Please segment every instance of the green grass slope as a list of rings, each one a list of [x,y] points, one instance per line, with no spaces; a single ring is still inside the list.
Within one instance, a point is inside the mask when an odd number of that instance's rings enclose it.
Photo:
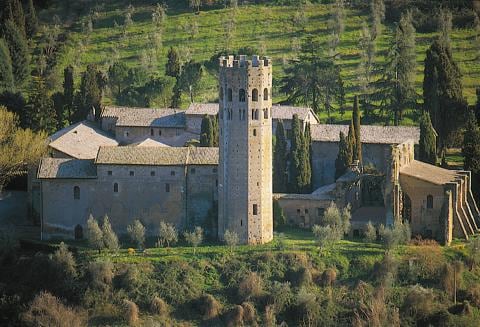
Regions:
[[[226,47],[225,29],[226,21],[231,14],[231,10],[222,8],[205,10],[196,15],[180,1],[170,1],[166,20],[161,34],[162,46],[154,52],[153,41],[155,26],[152,21],[152,12],[157,1],[134,1],[133,24],[123,30],[124,21],[129,1],[83,1],[67,11],[62,1],[55,1],[53,6],[38,13],[43,22],[52,24],[52,16],[62,17],[61,30],[66,34],[66,41],[62,47],[56,70],[57,80],[61,82],[61,75],[65,66],[71,64],[82,72],[88,63],[96,63],[105,71],[114,60],[122,60],[130,66],[148,65],[152,75],[163,75],[167,51],[170,46],[179,47],[183,60],[192,59],[199,61],[207,60],[220,50]],[[253,46],[274,59],[274,83],[277,90],[274,94],[274,103],[283,100],[286,96],[278,92],[279,80],[284,74],[284,68],[288,60],[296,57],[295,46],[308,34],[315,34],[327,42],[331,6],[323,4],[311,4],[306,7],[307,22],[304,29],[292,22],[298,7],[280,6],[250,5],[239,7],[235,14],[235,25],[231,49],[249,46]],[[354,95],[358,92],[359,41],[362,24],[367,22],[367,13],[348,9],[346,13],[345,31],[341,36],[339,51],[341,55],[339,62],[347,90],[347,100],[350,106]],[[475,102],[475,92],[480,74],[480,61],[476,58],[478,53],[474,46],[475,31],[471,29],[455,29],[451,36],[454,56],[463,73],[464,93],[470,103]],[[426,50],[436,35],[432,33],[417,33],[417,89],[420,94],[423,77],[423,62]],[[202,91],[194,98],[198,102],[215,101],[217,97],[215,76],[208,72],[203,80]],[[382,35],[377,42],[377,62],[382,62],[393,33],[393,26],[384,26]],[[95,12],[92,32],[86,32],[82,25],[87,26],[91,12]],[[198,32],[193,34],[188,26],[198,25]],[[152,60],[144,60],[145,53],[151,53]],[[189,105],[186,95],[182,102],[182,107]],[[348,119],[347,115],[343,117],[336,113],[336,120]],[[107,94],[106,103],[115,101]],[[414,123],[410,117],[404,124]],[[321,113],[321,118],[325,118],[327,114]]]

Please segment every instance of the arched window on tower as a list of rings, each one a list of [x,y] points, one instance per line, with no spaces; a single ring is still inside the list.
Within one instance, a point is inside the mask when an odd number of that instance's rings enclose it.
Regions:
[[[219,94],[220,100],[223,100],[224,94],[223,87],[220,87],[220,93]]]
[[[239,92],[239,102],[245,102],[245,100],[246,96],[245,91],[244,89],[240,89]]]
[[[255,118],[253,119],[258,120],[259,120],[259,110],[257,109],[255,109]]]
[[[263,98],[264,100],[268,100],[269,95],[268,94],[268,88],[265,88],[263,94]]]
[[[114,193],[118,193],[118,183],[114,183],[113,187],[113,191]]]
[[[433,207],[433,197],[432,195],[428,195],[427,198],[427,207],[428,209],[432,209]]]
[[[73,196],[75,200],[81,199],[80,198],[80,190],[79,186],[74,186],[73,191]]]
[[[268,119],[269,118],[268,115],[269,117],[268,110],[269,109],[265,109],[263,110],[264,114],[264,119]]]
[[[257,102],[258,100],[258,91],[257,89],[253,89],[252,92],[252,101]]]
[[[232,102],[233,96],[233,92],[231,88],[229,88],[228,91],[228,101],[231,102]]]

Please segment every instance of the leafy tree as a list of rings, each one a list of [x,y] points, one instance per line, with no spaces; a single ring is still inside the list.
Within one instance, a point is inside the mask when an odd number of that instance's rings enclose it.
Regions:
[[[367,224],[365,232],[365,240],[368,242],[375,242],[377,238],[376,229],[374,225],[373,225],[370,220]]]
[[[90,214],[90,215],[87,221],[87,237],[89,245],[95,249],[97,249],[99,254],[101,251],[104,247],[105,246],[103,237],[103,233],[98,224],[98,223],[94,217]]]
[[[370,108],[370,102],[369,102],[371,94],[374,92],[372,83],[375,73],[375,63],[376,51],[375,42],[371,34],[369,29],[366,24],[363,24],[361,34],[359,41],[360,54],[359,75],[359,81],[361,94],[362,104],[364,111],[364,115],[367,119],[371,115]]]
[[[196,249],[202,242],[203,240],[203,230],[202,228],[197,226],[193,232],[184,232],[184,236],[186,241],[193,247],[193,252],[195,255]]]
[[[372,38],[375,40],[380,35],[382,23],[385,18],[385,7],[384,0],[370,0],[370,23],[372,27]]]
[[[436,146],[436,135],[431,122],[430,115],[427,111],[424,111],[421,118],[420,123],[420,130],[419,153],[419,160],[435,165],[437,161]]]
[[[140,93],[145,97],[147,106],[151,106],[157,104],[162,106],[166,108],[171,98],[175,82],[174,83],[175,79],[170,77],[160,77],[152,79],[148,82],[140,89]]]
[[[70,65],[64,68],[63,96],[64,115],[70,123],[72,119],[74,101],[74,68]]]
[[[354,103],[352,115],[352,121],[354,128],[355,139],[355,143],[353,157],[354,160],[358,160],[361,165],[362,161],[362,153],[361,132],[361,120],[359,107],[358,102],[358,96],[355,96],[354,101]]]
[[[103,219],[102,229],[103,239],[104,245],[106,249],[113,250],[115,251],[119,249],[119,245],[118,238],[113,229],[110,223],[109,218],[106,214]]]
[[[319,247],[321,251],[330,248],[333,244],[339,240],[339,235],[333,229],[330,225],[323,226],[317,225],[312,226],[312,231],[315,237],[317,244]]]
[[[115,94],[117,98],[120,96],[122,90],[127,86],[128,76],[129,70],[127,66],[124,62],[116,62],[108,68],[108,83],[110,88]]]
[[[336,49],[340,41],[341,34],[344,32],[345,25],[344,21],[345,17],[344,6],[344,0],[335,0],[332,10],[331,17],[329,24],[330,24],[331,36],[330,44],[331,50],[331,56],[335,57],[337,56]]]
[[[5,21],[10,20],[16,25],[18,29],[22,34],[23,38],[24,37],[26,36],[25,29],[25,17],[22,4],[20,0],[6,0],[5,2],[4,15],[4,19]]]
[[[340,132],[339,151],[337,157],[335,161],[335,179],[337,179],[345,173],[347,169],[350,165],[352,160],[351,156],[349,152],[347,141],[343,132]]]
[[[277,230],[282,227],[286,225],[287,221],[286,222],[286,217],[282,208],[280,205],[278,200],[274,199],[273,202],[273,220],[274,230]]]
[[[145,239],[145,228],[141,222],[137,219],[135,219],[133,223],[131,225],[127,226],[127,231],[129,235],[131,240],[136,243],[139,248],[143,248],[144,247]]]
[[[50,134],[56,131],[57,123],[57,119],[53,101],[48,94],[44,80],[39,77],[34,77],[34,85],[32,89],[28,104],[28,114],[31,127],[36,131],[43,130]]]
[[[12,62],[10,55],[9,50],[4,39],[0,38],[0,92],[7,91],[12,91],[14,88],[14,80]]]
[[[25,25],[26,33],[27,37],[32,38],[36,32],[38,28],[38,20],[33,0],[28,0],[28,2],[25,15]]]
[[[195,102],[194,101],[194,97],[198,90],[203,74],[203,65],[192,60],[191,60],[182,67],[181,73],[178,79],[178,84],[180,88],[183,92],[188,92],[189,94],[191,103]]]
[[[214,136],[212,122],[211,118],[207,115],[205,115],[202,120],[201,125],[200,142],[200,146],[205,147],[213,147],[214,145]]]
[[[447,44],[450,44],[450,36],[452,29],[452,12],[446,8],[442,8],[439,13],[437,21],[438,23],[438,31],[440,32],[440,36],[439,37],[441,41]]]
[[[464,169],[470,170],[472,175],[471,179],[472,183],[472,190],[478,200],[480,197],[480,132],[479,127],[474,114],[470,111],[464,135],[462,151],[465,158],[464,161]]]
[[[200,7],[202,3],[202,0],[189,0],[189,4],[190,8],[191,8],[195,9],[197,14],[200,12]]]
[[[236,245],[238,245],[239,241],[239,239],[238,234],[234,231],[226,230],[224,234],[224,240],[226,244],[226,245],[230,247],[230,250],[233,254],[233,250]]]
[[[166,70],[165,74],[168,76],[175,77],[175,78],[179,77],[180,73],[181,67],[179,56],[177,51],[176,48],[171,47],[169,50],[167,57],[167,61],[165,69]]]
[[[169,247],[171,243],[175,243],[178,239],[178,234],[175,228],[172,224],[161,221],[160,223],[159,234],[159,241],[162,246],[165,242],[168,248]]]
[[[283,121],[278,121],[276,129],[276,139],[274,151],[273,168],[273,191],[276,193],[286,193],[288,185],[287,162],[288,157],[287,148],[287,142],[283,124]]]
[[[463,95],[463,90],[460,70],[453,59],[450,47],[444,42],[435,40],[427,51],[425,62],[423,87],[424,109],[430,113],[433,125],[439,136],[438,143],[439,148],[443,150],[455,135],[465,119],[467,103]]]
[[[61,242],[58,248],[50,257],[56,269],[59,274],[56,277],[63,280],[66,279],[71,282],[77,275],[76,263],[72,253],[68,250],[68,246],[63,242]],[[58,281],[61,282],[61,280]]]
[[[28,45],[27,41],[22,33],[17,26],[13,21],[10,20],[5,23],[4,30],[4,37],[9,49],[11,59],[15,82],[16,86],[21,86],[25,81],[29,75],[30,71],[30,57]]]
[[[19,126],[22,128],[27,128],[29,125],[29,118],[27,114],[26,101],[23,96],[20,92],[12,93],[14,92],[5,91],[7,92],[0,93],[0,106],[4,106],[8,111],[12,112],[18,116],[19,120]]]

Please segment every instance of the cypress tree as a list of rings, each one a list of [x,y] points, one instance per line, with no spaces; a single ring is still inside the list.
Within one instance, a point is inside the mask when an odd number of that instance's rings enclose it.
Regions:
[[[211,118],[207,115],[205,115],[201,123],[201,125],[200,146],[205,147],[213,147],[214,139],[212,122]]]
[[[459,132],[459,128],[465,120],[467,103],[463,95],[461,76],[459,68],[453,59],[450,47],[446,42],[435,40],[427,51],[425,62],[423,87],[424,109],[430,113],[433,125],[439,136],[438,144],[440,149],[445,149],[448,142]]]
[[[28,105],[28,115],[30,123],[29,126],[36,131],[43,130],[50,134],[56,131],[57,124],[53,101],[49,96],[47,90],[45,83],[40,77],[34,77],[33,81],[34,83]]]
[[[6,0],[4,6],[5,4],[4,10],[5,10],[4,14],[2,18],[5,22],[11,20],[18,28],[18,29],[24,38],[26,36],[25,29],[25,17],[22,5],[19,0]]]
[[[9,51],[4,39],[0,39],[0,92],[9,91],[13,90],[14,86],[14,81],[12,63]]]
[[[86,118],[93,108],[95,109],[95,118],[99,117],[101,108],[102,90],[104,85],[99,77],[102,73],[97,70],[97,67],[93,64],[89,64],[86,71],[82,75],[81,83],[76,105],[74,116],[74,121],[80,121]]]
[[[168,59],[166,65],[166,75],[169,76],[178,78],[180,74],[180,67],[181,69],[179,56],[177,50],[174,48],[172,46],[169,50],[167,57]]]
[[[72,116],[74,108],[73,109],[74,103],[74,68],[70,65],[64,69],[63,95],[63,101],[65,108],[64,107],[65,113],[65,117],[70,121],[72,120]]]
[[[335,161],[335,179],[337,179],[345,173],[348,167],[351,163],[349,160],[349,152],[348,147],[347,140],[344,133],[340,131],[339,151],[337,157]]]
[[[288,182],[287,165],[287,143],[283,123],[282,121],[278,121],[276,129],[276,141],[274,150],[273,175],[273,191],[276,193],[285,193],[288,191],[287,186]]]
[[[355,159],[355,149],[356,141],[355,132],[355,128],[353,122],[353,118],[350,122],[350,124],[347,137],[347,155],[349,166]]]
[[[359,107],[358,102],[358,96],[355,96],[354,100],[354,104],[352,116],[352,121],[354,128],[354,137],[355,135],[354,146],[353,159],[355,160],[359,160],[360,165],[362,162],[362,148],[360,130],[361,132],[361,120]]]
[[[213,120],[212,118],[213,137],[213,145],[214,147],[218,147],[219,145],[219,129],[218,114],[214,116]]]
[[[300,121],[297,114],[293,115],[292,124],[291,148],[290,155],[290,175],[289,173],[290,180],[290,184],[289,193],[299,193],[302,191],[301,188],[301,171],[300,171],[303,159],[302,161],[303,138]]]
[[[471,170],[472,176],[471,180],[472,182],[472,189],[477,200],[480,196],[480,132],[479,127],[474,114],[471,110],[469,113],[465,131],[464,136],[462,151],[464,156],[464,170]]]
[[[303,156],[303,181],[302,179],[303,187],[303,193],[310,193],[312,184],[312,151],[311,134],[311,130],[310,123],[307,123],[304,133],[304,148],[302,156]]]
[[[29,50],[27,42],[25,38],[19,29],[12,20],[8,20],[5,25],[5,39],[7,43],[10,53],[10,57],[11,57],[14,76],[16,86],[21,86],[29,75],[29,67],[30,61]]]
[[[25,15],[25,25],[26,33],[27,37],[31,38],[36,32],[38,28],[38,20],[33,2],[33,0],[29,0],[28,2],[27,9]]]
[[[419,153],[419,158],[421,161],[429,163],[435,165],[437,161],[436,148],[436,137],[431,121],[429,112],[424,111],[422,117],[420,121],[420,130]]]

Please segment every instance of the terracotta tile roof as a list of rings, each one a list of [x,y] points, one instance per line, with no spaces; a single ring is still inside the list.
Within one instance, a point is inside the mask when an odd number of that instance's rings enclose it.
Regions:
[[[170,146],[161,142],[150,138],[147,138],[127,145],[130,146],[151,147],[159,146],[164,147],[168,147]]]
[[[400,176],[404,175],[419,179],[427,182],[439,185],[443,185],[450,182],[453,182],[458,175],[456,171],[442,168],[419,161],[413,160],[410,164],[405,166],[400,169]]]
[[[59,179],[65,178],[66,179],[87,179],[96,178],[96,168],[92,160],[65,159],[53,158],[43,158],[40,163],[38,170],[37,177],[40,179],[50,179],[54,178]]]
[[[95,159],[99,146],[113,146],[118,145],[118,142],[110,135],[99,128],[94,123],[87,121],[82,121],[59,131],[49,137],[50,141],[49,146],[54,149],[74,158],[81,159]]]
[[[100,147],[95,163],[100,164],[129,165],[164,165],[168,166],[173,165],[218,165],[218,148],[174,147],[143,147],[122,146],[118,147]]]
[[[213,116],[217,114],[219,109],[219,104],[217,103],[192,103],[185,112],[186,115],[199,115],[203,116],[205,115],[209,115]]]
[[[420,136],[420,131],[418,127],[395,126],[361,125],[361,139],[363,143],[382,144],[399,144],[409,140],[413,140],[415,144],[418,144]],[[349,126],[347,125],[320,124],[311,126],[312,140],[316,141],[333,142],[338,142],[340,131],[347,135]]]
[[[183,128],[185,125],[185,119],[184,112],[177,109],[170,109],[146,108],[124,107],[119,107],[107,106],[103,108],[102,117],[110,117],[117,118],[116,126],[143,127],[171,127]]]

